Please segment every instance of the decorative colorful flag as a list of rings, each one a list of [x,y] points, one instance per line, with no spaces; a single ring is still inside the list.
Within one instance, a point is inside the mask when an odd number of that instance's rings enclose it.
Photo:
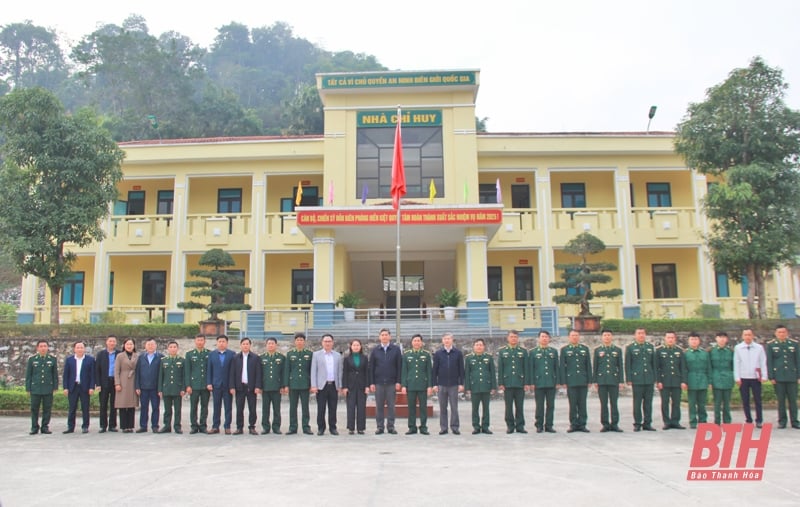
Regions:
[[[303,191],[302,188],[302,181],[298,181],[298,187],[296,195],[295,204],[295,206],[299,206],[301,204],[302,200]]]
[[[497,178],[496,183],[496,202],[499,204],[503,204],[502,194],[500,182],[499,178]]]
[[[397,120],[394,144],[394,154],[392,168],[391,196],[392,196],[394,209],[398,209],[400,203],[400,199],[406,194],[406,185],[403,162],[401,134],[401,111],[398,107],[397,116]]]
[[[431,179],[429,187],[429,199],[431,204],[432,204],[435,197],[436,197],[437,193],[434,181],[435,180]]]
[[[362,193],[362,197],[361,202],[363,206],[366,202],[368,194],[368,185],[365,184],[363,187]]]
[[[333,205],[334,195],[334,184],[333,180],[330,180],[329,184],[328,195],[328,201],[329,205]]]

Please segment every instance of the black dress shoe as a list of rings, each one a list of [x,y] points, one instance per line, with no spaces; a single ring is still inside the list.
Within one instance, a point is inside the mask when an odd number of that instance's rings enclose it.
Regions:
[[[217,428],[213,428],[206,433],[211,434],[219,434],[220,432],[221,431]]]
[[[165,427],[155,432],[160,434],[171,433],[172,431],[170,428],[166,427]]]
[[[183,431],[180,429],[176,429],[175,432],[177,434],[183,434]]]
[[[376,435],[379,435],[384,434],[384,430],[382,429],[377,429],[375,432]]]
[[[601,433],[610,431],[609,427],[605,426],[603,426],[600,431]]]
[[[289,435],[293,435],[297,434],[297,430],[290,430],[285,434]]]
[[[313,431],[310,429],[304,429],[303,432],[304,434],[309,435],[313,435]]]
[[[98,433],[105,433],[107,430],[105,428],[101,428]]]
[[[418,433],[416,429],[411,430],[411,429],[406,432],[405,431],[405,435],[410,435]]]
[[[89,432],[88,428],[82,428],[81,432],[84,434],[90,433]]]
[[[444,435],[448,433],[448,431],[446,430],[441,430],[439,433],[439,435]]]
[[[386,431],[390,434],[395,435],[397,434],[397,431],[393,428],[389,429]]]
[[[250,428],[249,430],[249,434],[252,435],[258,435],[258,431],[254,428]]]
[[[544,431],[543,427],[537,427],[536,430],[537,433],[542,433]]]
[[[355,431],[353,430],[348,430],[348,434],[350,435],[354,435],[355,433]]]
[[[650,425],[645,425],[641,428],[645,431],[655,431],[657,430]]]
[[[511,434],[515,432],[514,428],[507,428],[506,434]]]
[[[317,435],[320,436],[324,435],[325,431],[323,430],[318,430]]]
[[[585,427],[582,427],[578,429],[578,431],[586,433],[589,433],[590,431],[589,429]]]
[[[460,430],[454,429],[452,430],[452,434],[456,435],[460,435]]]
[[[280,429],[276,429],[272,431],[274,434],[278,435],[282,434],[282,431]]]
[[[39,430],[37,429],[32,429],[29,434],[31,435],[35,435],[38,434]]]
[[[639,426],[634,426],[634,432],[639,432],[643,429]]]
[[[482,433],[491,435],[492,434],[494,433],[492,431],[488,429],[484,429],[483,431],[482,429]]]
[[[118,429],[116,428],[108,428],[108,431],[111,432],[118,432]]]
[[[792,428],[795,429],[800,429],[800,424],[798,423],[794,423],[793,425],[792,423]]]
[[[668,430],[672,428],[671,425],[664,425],[662,429],[664,430]]]
[[[544,429],[548,433],[556,433],[556,430],[553,429],[555,428],[549,427]]]
[[[482,433],[481,432],[481,430],[476,429],[472,431],[473,436],[474,435]]]
[[[233,432],[233,435],[242,435],[244,433],[243,430],[244,429],[238,429]]]
[[[610,429],[611,431],[616,432],[623,432],[623,430],[616,425],[612,425]]]
[[[426,429],[420,429],[419,431],[421,435],[429,435],[429,431]]]
[[[762,423],[758,422],[760,423],[756,423],[756,428],[762,428]]]
[[[524,429],[517,429],[516,432],[519,433],[526,434],[529,432],[523,428]]]
[[[62,434],[67,434],[74,433],[74,429],[68,429],[64,431],[63,430]]]
[[[778,429],[785,429],[787,425],[786,423],[779,423],[778,427],[780,428]]]
[[[360,435],[364,435],[365,433],[365,431],[363,430],[359,430],[356,432]]]
[[[329,431],[331,435],[338,436],[339,434],[338,430],[334,429],[332,429]]]
[[[573,427],[569,427],[567,431],[567,433],[572,433],[576,431],[577,430]]]
[[[50,428],[43,428],[39,431],[43,434],[52,434],[52,432],[48,429]]]
[[[685,430],[686,428],[686,427],[679,424],[676,424],[671,426],[675,429]]]
[[[260,434],[263,435],[269,434],[271,432],[268,430],[262,430]]]
[[[192,428],[189,433],[190,434],[196,434],[200,432],[200,430],[196,428]]]

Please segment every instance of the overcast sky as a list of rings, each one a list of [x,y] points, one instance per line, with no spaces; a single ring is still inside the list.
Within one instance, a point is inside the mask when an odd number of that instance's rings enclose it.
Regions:
[[[488,118],[488,128],[494,132],[611,131],[645,130],[650,105],[659,106],[652,130],[672,130],[684,114],[688,103],[702,101],[707,88],[722,81],[733,68],[747,66],[752,56],[761,55],[769,65],[780,67],[789,86],[787,105],[800,110],[800,2],[794,0],[673,0],[658,2],[635,0],[555,0],[547,2],[532,0],[457,1],[445,0],[412,0],[381,2],[363,0],[258,2],[239,0],[196,2],[141,0],[133,2],[43,0],[35,2],[9,1],[0,10],[0,24],[28,21],[55,29],[68,41],[75,41],[105,23],[120,24],[130,14],[142,14],[154,36],[171,29],[182,33],[201,46],[209,47],[219,27],[234,21],[253,27],[268,26],[279,20],[291,25],[295,35],[309,40],[330,51],[348,50],[375,55],[380,63],[392,70],[480,69],[481,83],[477,101],[477,115]]]

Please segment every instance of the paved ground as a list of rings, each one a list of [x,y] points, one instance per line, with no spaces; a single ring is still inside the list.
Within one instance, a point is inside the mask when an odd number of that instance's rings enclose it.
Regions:
[[[686,477],[695,431],[671,431],[631,432],[630,398],[621,398],[623,433],[599,433],[599,401],[590,394],[590,434],[566,434],[566,399],[557,398],[557,434],[505,434],[501,401],[492,401],[493,435],[470,435],[468,403],[460,403],[463,434],[438,436],[438,417],[428,421],[433,434],[405,436],[406,421],[398,421],[399,435],[374,435],[375,421],[368,421],[368,435],[312,436],[249,436],[97,433],[96,418],[89,434],[61,435],[66,423],[62,417],[52,421],[53,435],[28,436],[29,418],[0,417],[0,502],[5,506],[98,505],[346,505],[350,506],[425,505],[445,506],[578,505],[650,506],[669,505],[800,505],[800,482],[797,478],[800,430],[773,430],[763,482],[687,482]],[[533,430],[533,399],[526,399],[525,410],[529,430]],[[344,427],[343,403],[339,405],[340,430]],[[774,410],[768,411],[768,421],[774,421]],[[184,404],[184,426],[189,416]],[[737,411],[733,422],[743,421]],[[312,426],[316,410],[312,400]]]

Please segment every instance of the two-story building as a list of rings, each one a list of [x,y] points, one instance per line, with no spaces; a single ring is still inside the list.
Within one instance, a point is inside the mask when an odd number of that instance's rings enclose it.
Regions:
[[[461,316],[473,324],[534,329],[556,327],[577,308],[554,305],[550,283],[559,279],[554,264],[572,261],[562,247],[583,230],[600,237],[608,246],[601,258],[619,266],[609,286],[624,289],[621,298],[592,301],[593,312],[608,317],[690,317],[704,312],[729,317],[746,317],[742,283],[716,271],[703,252],[702,235],[709,227],[699,205],[710,181],[687,166],[674,149],[672,132],[547,133],[476,133],[475,104],[481,79],[478,70],[344,73],[319,74],[316,81],[324,106],[325,134],[310,136],[161,140],[121,143],[126,153],[119,199],[105,223],[106,240],[76,251],[73,277],[63,292],[61,314],[64,321],[96,321],[107,311],[123,312],[129,322],[191,322],[203,319],[201,311],[182,311],[176,304],[190,298],[184,284],[203,253],[213,247],[229,251],[252,293],[242,298],[253,307],[242,324],[248,333],[286,332],[330,323],[336,300],[343,291],[358,291],[366,297],[366,318],[383,317],[396,305],[398,287],[402,307],[434,312],[436,294],[443,288],[456,288],[466,297]],[[768,282],[768,309],[783,317],[794,316],[799,293],[797,277],[787,268],[774,273]],[[401,207],[399,234],[390,193],[397,106],[402,110],[402,141],[407,193]],[[49,309],[36,302],[38,279],[25,278],[19,322],[46,322]],[[397,277],[398,236],[401,256]]]

